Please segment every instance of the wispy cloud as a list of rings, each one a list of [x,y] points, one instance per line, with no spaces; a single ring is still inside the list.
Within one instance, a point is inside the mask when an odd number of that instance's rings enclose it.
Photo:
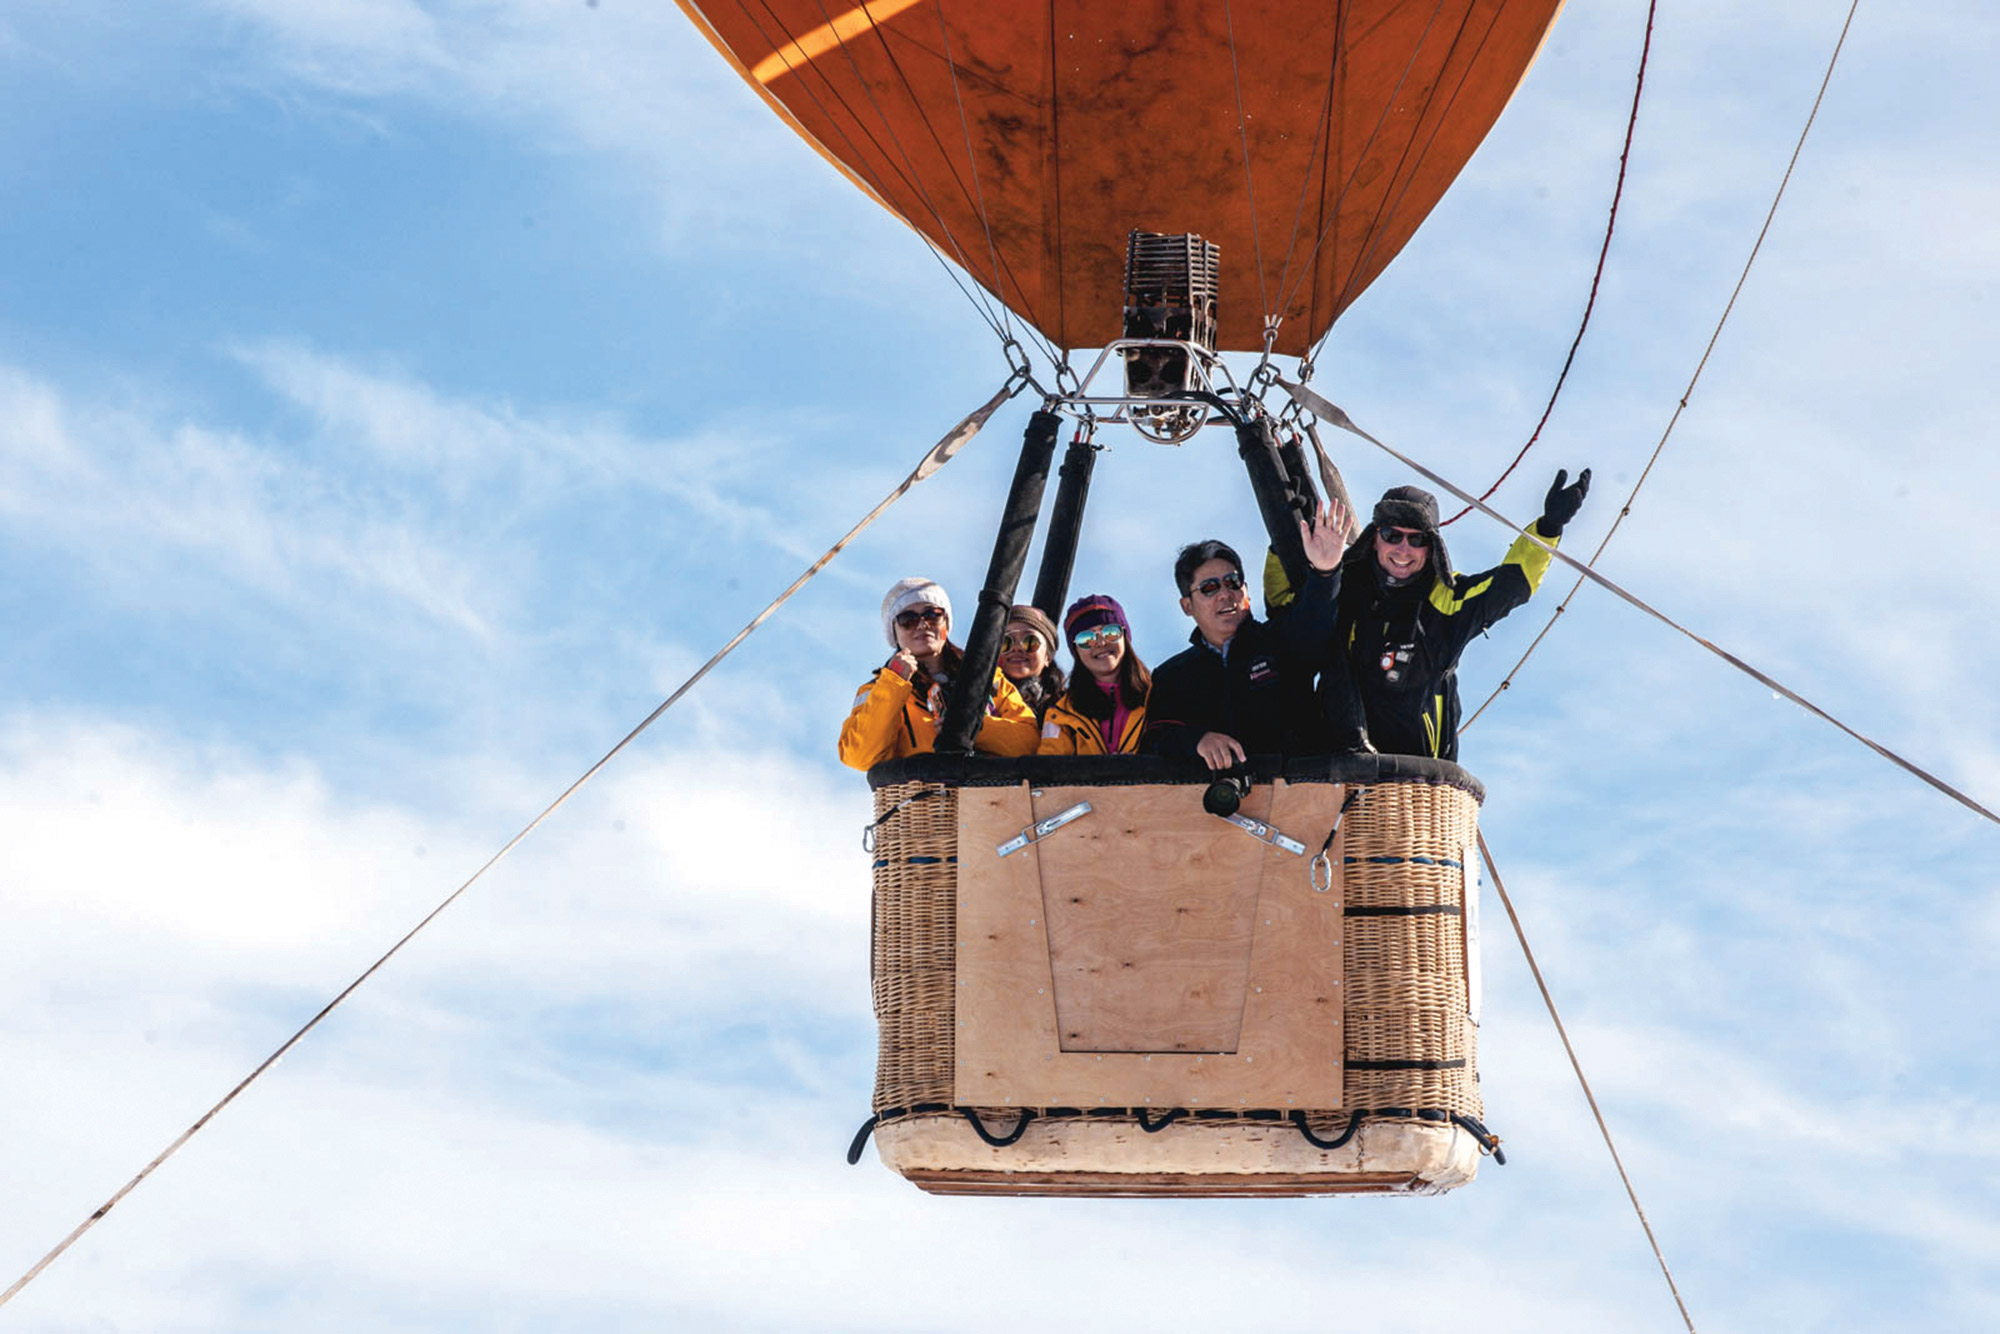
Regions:
[[[11,516],[19,535],[63,549],[131,591],[149,588],[176,563],[194,561],[266,596],[298,602],[341,588],[365,590],[462,630],[486,634],[489,625],[466,564],[427,533],[406,497],[375,497],[373,503],[351,504],[339,477],[227,428],[211,428],[146,408],[76,401],[20,368],[0,367],[0,417],[12,423],[0,441],[0,508]]]

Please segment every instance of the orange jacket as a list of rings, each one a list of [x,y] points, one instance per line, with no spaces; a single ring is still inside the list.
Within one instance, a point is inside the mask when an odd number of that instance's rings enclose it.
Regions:
[[[1039,755],[1107,755],[1102,731],[1097,721],[1085,715],[1072,704],[1071,691],[1066,691],[1045,711],[1041,729]],[[1116,754],[1137,754],[1146,711],[1142,704],[1128,712]]]
[[[886,665],[858,694],[840,735],[838,751],[842,763],[864,771],[884,761],[932,751],[945,702],[943,691],[934,687],[926,701],[915,697],[910,681]],[[994,674],[994,694],[974,741],[976,751],[1015,757],[1035,754],[1037,742],[1036,719],[1012,683],[996,670]]]

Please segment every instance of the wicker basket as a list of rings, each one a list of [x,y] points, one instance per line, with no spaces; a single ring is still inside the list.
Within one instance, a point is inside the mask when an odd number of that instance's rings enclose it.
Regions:
[[[1191,1108],[965,1106],[955,1098],[961,785],[920,779],[877,786],[871,976],[880,1041],[874,1105],[878,1151],[887,1164],[925,1189],[940,1193],[1127,1195],[1284,1195],[1443,1191],[1473,1179],[1481,1152],[1476,1064],[1476,896],[1468,906],[1467,854],[1476,844],[1477,785],[1428,775],[1347,784],[1338,842],[1330,850],[1340,878],[1344,1084],[1339,1106]]]

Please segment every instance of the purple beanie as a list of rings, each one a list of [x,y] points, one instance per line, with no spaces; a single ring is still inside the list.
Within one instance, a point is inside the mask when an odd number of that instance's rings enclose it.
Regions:
[[[1107,595],[1092,594],[1078,599],[1066,611],[1063,622],[1065,639],[1073,645],[1078,635],[1106,624],[1117,624],[1129,642],[1131,635],[1131,629],[1125,613],[1118,602]]]

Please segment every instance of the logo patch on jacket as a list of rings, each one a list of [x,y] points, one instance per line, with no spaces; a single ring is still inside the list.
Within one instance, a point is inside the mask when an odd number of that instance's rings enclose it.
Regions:
[[[1061,736],[1061,728],[1056,722],[1045,722],[1040,735],[1045,739],[1054,739]]]
[[[1260,657],[1252,661],[1248,669],[1248,681],[1254,684],[1273,679],[1276,674],[1276,665],[1271,657]]]

